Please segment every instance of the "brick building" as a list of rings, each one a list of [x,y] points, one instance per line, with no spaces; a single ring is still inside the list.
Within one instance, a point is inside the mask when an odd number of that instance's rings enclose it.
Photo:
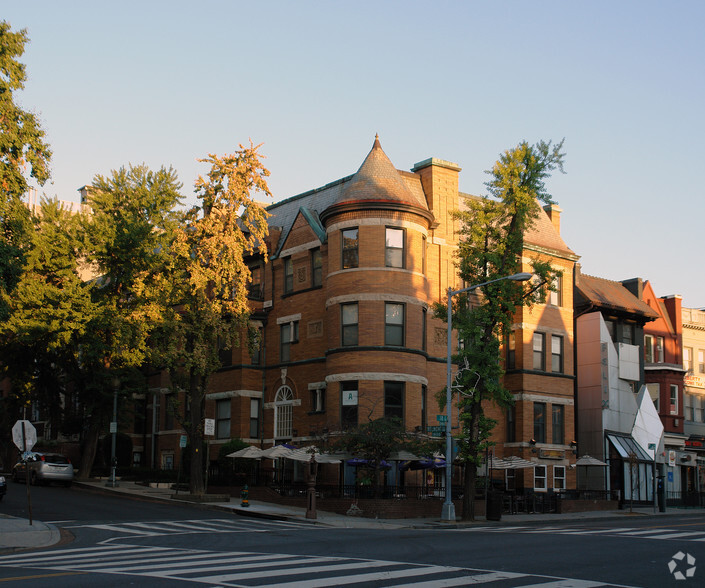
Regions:
[[[356,173],[270,206],[269,262],[256,257],[248,260],[252,271],[250,327],[258,330],[260,345],[252,350],[245,346],[222,352],[223,367],[211,379],[205,414],[215,420],[215,434],[209,438],[209,458],[214,460],[221,444],[238,437],[262,448],[285,442],[301,446],[322,443],[324,438],[352,425],[385,416],[401,417],[407,429],[426,433],[440,411],[435,396],[446,384],[446,324],[432,317],[431,305],[459,284],[453,257],[457,247],[457,221],[450,215],[472,197],[458,190],[460,166],[434,157],[416,164],[410,172],[395,169],[377,139]],[[578,258],[560,237],[560,209],[555,205],[544,210],[525,238],[525,270],[533,258],[548,259],[563,272],[557,291],[545,303],[518,312],[506,349],[507,384],[517,403],[508,415],[487,407],[500,424],[495,430],[496,456],[517,455],[536,463],[536,468],[509,472],[506,485],[541,490],[574,487],[574,457],[573,267]],[[137,411],[138,429],[133,436],[136,463],[171,468],[178,457],[181,432],[167,409],[169,391],[164,374],[155,373]],[[343,465],[345,481],[353,474]]]

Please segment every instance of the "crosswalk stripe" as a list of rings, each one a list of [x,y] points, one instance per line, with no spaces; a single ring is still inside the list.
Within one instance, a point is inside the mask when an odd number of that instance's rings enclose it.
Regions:
[[[591,588],[605,586],[605,583],[592,581],[569,579],[563,579],[563,580],[534,584],[523,586],[520,588]]]
[[[455,569],[441,566],[430,566],[426,567],[415,567],[397,570],[388,570],[348,576],[333,576],[337,585],[344,585],[352,583],[368,582],[412,576],[427,575],[435,573],[443,573]],[[364,569],[399,566],[399,562],[385,562],[358,561],[349,563],[320,566],[304,567],[296,569],[287,569],[283,575],[288,576],[342,571],[359,569],[364,566]],[[213,584],[254,579],[271,576],[271,571],[263,569],[263,571],[200,577],[199,581]],[[331,576],[324,578],[307,578],[305,582],[306,586],[313,588],[331,585]],[[277,582],[277,588],[292,588],[301,582],[290,583]],[[157,577],[165,577],[158,574]]]
[[[653,539],[674,539],[688,536],[699,535],[703,536],[703,532],[676,532],[674,533],[663,533],[651,535],[644,535],[640,538]]]
[[[101,558],[132,557],[134,553],[141,554],[147,552],[151,552],[155,555],[161,555],[165,553],[178,551],[170,548],[154,547],[128,546],[113,546],[113,549],[108,548],[92,549],[88,551],[78,549],[76,550],[63,550],[59,551],[42,553],[32,552],[24,556],[16,554],[0,560],[0,563],[17,564],[25,563],[34,564],[38,562],[48,565],[53,565],[53,562],[58,562],[72,558],[80,560],[84,559],[92,561],[95,561]]]
[[[138,535],[143,536],[153,536],[154,533],[147,531],[139,529],[133,529],[128,527],[124,525],[118,525],[100,524],[98,525],[85,525],[88,527],[102,530],[106,530],[114,532],[119,532]]]
[[[470,584],[477,584],[508,580],[526,577],[526,574],[507,572],[493,572],[491,573],[478,574],[470,576],[461,576],[453,578],[441,579],[431,581],[419,582],[394,586],[393,588],[437,588],[457,586],[464,586]]]

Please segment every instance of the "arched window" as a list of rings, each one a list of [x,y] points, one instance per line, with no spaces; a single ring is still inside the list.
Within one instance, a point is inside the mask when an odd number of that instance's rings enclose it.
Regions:
[[[278,390],[275,397],[275,420],[274,425],[275,435],[275,439],[292,439],[293,407],[293,393],[290,387],[286,386],[282,386]]]

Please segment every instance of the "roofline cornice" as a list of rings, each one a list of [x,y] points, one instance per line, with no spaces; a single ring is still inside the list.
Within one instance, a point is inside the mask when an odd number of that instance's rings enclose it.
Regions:
[[[561,250],[545,247],[525,242],[523,247],[527,250],[536,252],[569,260],[575,262],[579,261],[580,256],[576,254],[571,251]]]
[[[388,200],[370,200],[363,199],[355,201],[349,201],[332,205],[322,212],[319,216],[321,223],[325,226],[327,222],[331,217],[348,212],[354,212],[364,210],[387,210],[401,212],[407,212],[421,216],[425,218],[431,223],[435,217],[430,211],[421,208],[414,205]]]

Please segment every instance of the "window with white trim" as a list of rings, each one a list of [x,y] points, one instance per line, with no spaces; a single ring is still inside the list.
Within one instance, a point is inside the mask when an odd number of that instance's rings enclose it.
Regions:
[[[293,392],[290,387],[285,385],[279,388],[275,396],[275,420],[274,425],[275,439],[279,440],[284,439],[291,439],[293,432]]]
[[[670,386],[670,415],[677,415],[679,410],[678,403],[678,392],[679,390],[678,385],[672,384]]]
[[[559,491],[565,490],[566,486],[566,471],[565,466],[553,466],[553,486],[554,490]]]
[[[546,491],[547,487],[547,466],[543,465],[536,465],[534,468],[534,490],[539,491]]]

